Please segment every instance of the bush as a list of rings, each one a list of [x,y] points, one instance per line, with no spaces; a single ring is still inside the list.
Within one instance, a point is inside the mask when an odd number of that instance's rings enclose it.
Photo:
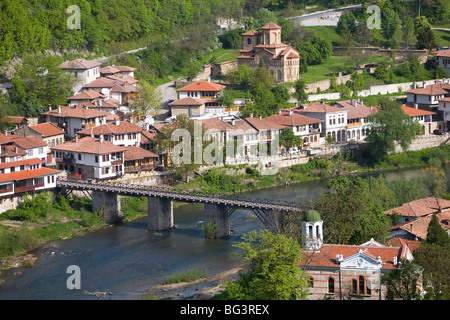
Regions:
[[[191,282],[202,278],[206,278],[207,274],[207,272],[203,269],[195,268],[193,268],[186,271],[175,273],[167,277],[163,280],[162,284],[167,285],[165,284],[170,284],[184,282]]]
[[[205,237],[205,238],[210,239],[215,238],[217,235],[217,224],[212,221],[213,220],[207,220],[202,226],[202,231]]]

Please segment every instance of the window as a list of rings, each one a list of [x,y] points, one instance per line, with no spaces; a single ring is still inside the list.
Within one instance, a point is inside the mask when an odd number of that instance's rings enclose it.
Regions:
[[[78,153],[78,160],[81,160],[82,155],[80,154],[82,153]]]
[[[335,291],[334,284],[334,278],[329,278],[328,281],[328,293],[330,294],[334,294],[334,289]]]
[[[41,147],[38,148],[38,153],[41,154],[43,153],[43,148]]]
[[[309,277],[308,280],[308,286],[312,288],[314,284],[314,281],[312,277]]]
[[[97,156],[95,156],[95,162],[98,163],[99,161],[99,157]]]
[[[34,150],[30,149],[28,151],[28,156],[33,156],[33,151]]]
[[[247,38],[247,44],[250,45],[251,45],[251,38]]]

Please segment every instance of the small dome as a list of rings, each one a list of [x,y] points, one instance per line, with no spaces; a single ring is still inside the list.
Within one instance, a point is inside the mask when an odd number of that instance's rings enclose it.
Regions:
[[[309,210],[305,215],[303,219],[303,221],[308,222],[315,222],[320,221],[322,220],[320,215],[317,211],[313,210]]]

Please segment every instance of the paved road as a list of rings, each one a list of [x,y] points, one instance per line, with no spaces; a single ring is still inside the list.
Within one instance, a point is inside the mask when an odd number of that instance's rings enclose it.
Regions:
[[[163,108],[160,112],[158,116],[157,115],[156,120],[163,120],[170,116],[170,109],[168,105],[169,101],[178,99],[177,94],[177,92],[175,88],[175,83],[176,82],[173,81],[166,83],[157,87],[160,91],[162,95],[163,99]]]
[[[304,26],[336,26],[339,20],[341,14],[346,11],[361,9],[363,5],[359,4],[357,5],[351,6],[318,12],[307,14],[300,16],[287,18],[296,22],[300,22]]]

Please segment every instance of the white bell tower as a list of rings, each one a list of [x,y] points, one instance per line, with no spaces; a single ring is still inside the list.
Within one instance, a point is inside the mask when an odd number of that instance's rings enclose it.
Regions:
[[[323,222],[318,212],[314,210],[309,210],[305,215],[302,222],[302,246],[308,251],[319,251],[323,243]]]

